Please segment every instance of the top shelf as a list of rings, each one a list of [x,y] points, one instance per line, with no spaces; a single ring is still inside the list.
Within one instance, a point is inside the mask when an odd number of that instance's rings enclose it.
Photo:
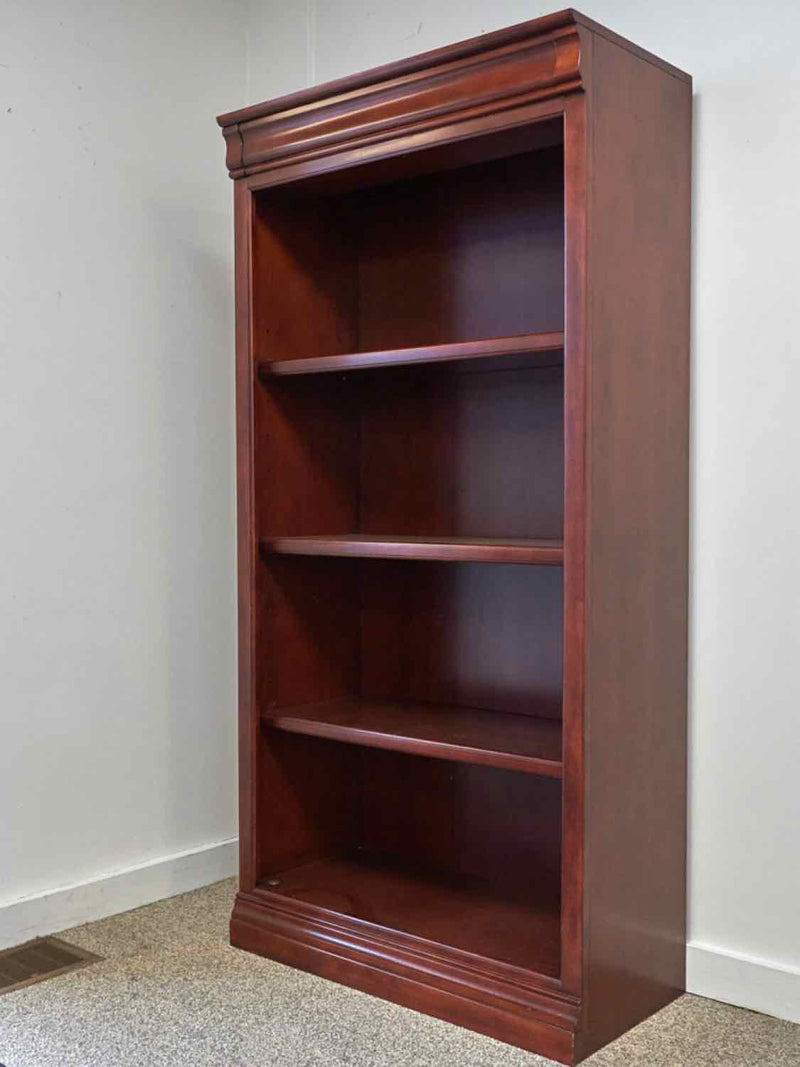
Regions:
[[[512,357],[512,365],[519,357],[544,355],[564,350],[564,332],[529,334],[423,347],[363,352],[289,360],[261,361],[258,366],[259,379],[263,380],[278,377],[368,370],[426,364],[443,364],[485,360],[498,369],[497,360],[503,357]]]

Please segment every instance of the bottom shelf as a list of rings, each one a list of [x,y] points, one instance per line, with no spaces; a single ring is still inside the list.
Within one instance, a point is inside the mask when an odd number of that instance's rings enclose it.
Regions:
[[[544,884],[510,894],[501,892],[497,886],[471,879],[455,881],[416,871],[360,852],[353,856],[324,858],[272,876],[261,883],[260,889],[495,960],[516,965],[548,977],[558,978],[560,963],[560,921],[558,885]]]

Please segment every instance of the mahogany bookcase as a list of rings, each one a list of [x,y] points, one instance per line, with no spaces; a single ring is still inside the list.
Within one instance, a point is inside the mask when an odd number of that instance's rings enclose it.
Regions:
[[[691,82],[688,76],[572,11],[566,11],[220,117],[235,189],[240,707],[241,880],[230,927],[233,944],[572,1064],[673,999],[684,987],[689,270]]]

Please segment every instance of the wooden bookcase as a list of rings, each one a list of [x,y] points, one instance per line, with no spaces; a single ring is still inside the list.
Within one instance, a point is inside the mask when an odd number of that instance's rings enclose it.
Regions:
[[[232,943],[572,1064],[673,999],[684,986],[689,250],[691,83],[686,75],[569,10],[221,117],[235,192],[238,433],[241,881],[230,928]]]

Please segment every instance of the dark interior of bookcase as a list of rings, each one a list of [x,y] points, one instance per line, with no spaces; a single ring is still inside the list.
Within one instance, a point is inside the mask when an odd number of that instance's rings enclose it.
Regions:
[[[561,544],[563,536],[563,349],[536,350],[536,337],[564,331],[563,148],[554,125],[541,147],[444,170],[419,160],[419,173],[386,183],[368,175],[362,186],[273,189],[258,195],[253,231],[252,313],[255,361],[260,370],[254,409],[254,500],[260,549],[256,566],[256,697],[260,723],[257,766],[259,887],[390,929],[557,978],[560,952],[562,613],[562,567],[490,561],[491,545],[507,542]],[[285,362],[389,351],[393,366],[269,377],[269,367]],[[427,360],[428,346],[457,346],[485,341],[485,359]],[[360,558],[363,539],[402,540],[406,558]],[[414,558],[416,538],[455,547],[456,558]],[[501,356],[498,340],[527,336],[532,350]]]

